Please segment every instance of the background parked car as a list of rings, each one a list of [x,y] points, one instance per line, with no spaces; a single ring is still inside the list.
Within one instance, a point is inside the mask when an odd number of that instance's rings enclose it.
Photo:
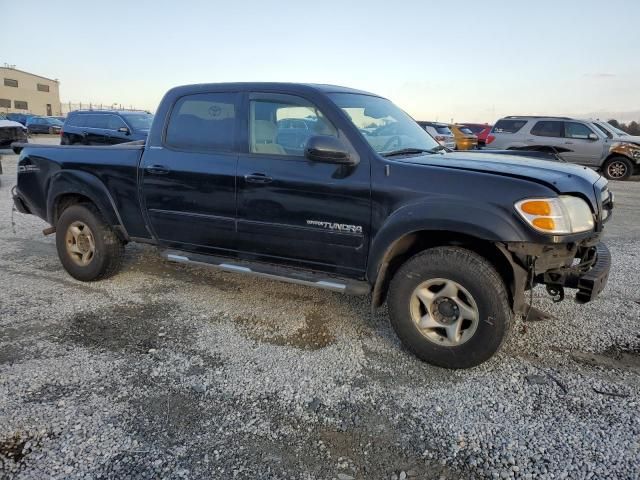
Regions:
[[[7,119],[13,121],[20,123],[24,126],[26,126],[27,121],[30,117],[37,116],[34,114],[24,113],[10,113],[6,114]]]
[[[478,144],[478,139],[476,135],[467,127],[461,125],[453,124],[448,126],[452,132],[454,136],[457,151],[458,150],[467,150],[476,149]]]
[[[149,112],[137,111],[93,110],[77,110],[69,113],[63,127],[61,138],[61,144],[66,145],[80,144],[87,145],[108,145],[140,140],[146,140],[153,117]]]
[[[315,120],[304,119],[300,118],[285,118],[277,122],[277,135],[276,142],[286,148],[298,149],[303,148],[310,136],[312,136],[315,128],[316,122]]]
[[[640,170],[640,145],[635,143],[614,138],[610,138],[590,121],[561,117],[511,116],[498,120],[487,139],[487,145],[492,149],[510,149],[518,147],[531,146],[549,149],[558,153],[560,157],[566,161],[590,167],[602,171],[603,175],[609,179],[624,180]]]
[[[493,126],[488,124],[466,123],[462,123],[458,125],[463,125],[473,132],[477,137],[479,146],[485,146],[487,136],[489,135]]]
[[[21,123],[8,119],[6,115],[0,113],[0,147],[8,146],[13,142],[23,142],[27,141],[27,129]]]
[[[448,124],[444,123],[427,121],[418,121],[417,123],[426,131],[441,145],[454,150],[456,146],[454,135]]]
[[[61,131],[63,126],[63,122],[53,117],[41,117],[36,116],[30,117],[27,121],[27,130],[29,134],[39,133],[50,134],[59,134]]]

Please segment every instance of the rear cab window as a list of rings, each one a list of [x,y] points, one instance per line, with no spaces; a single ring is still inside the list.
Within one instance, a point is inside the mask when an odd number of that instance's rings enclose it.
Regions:
[[[502,119],[497,122],[493,128],[492,133],[516,133],[522,129],[527,122],[527,120]]]

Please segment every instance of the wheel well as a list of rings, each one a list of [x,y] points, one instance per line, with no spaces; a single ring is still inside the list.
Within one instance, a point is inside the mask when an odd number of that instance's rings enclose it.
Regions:
[[[94,202],[88,197],[81,194],[71,193],[67,194],[64,194],[57,197],[54,206],[53,214],[52,219],[52,223],[55,227],[58,219],[64,210],[71,206],[76,204],[87,203],[91,204],[95,206]]]
[[[373,293],[373,304],[376,308],[385,302],[390,281],[403,263],[416,254],[430,248],[442,246],[458,246],[473,251],[489,261],[501,277],[506,287],[513,305],[513,294],[510,287],[514,282],[514,275],[512,267],[501,251],[491,242],[468,235],[449,231],[418,231],[406,235],[395,241],[387,251],[381,262]]]

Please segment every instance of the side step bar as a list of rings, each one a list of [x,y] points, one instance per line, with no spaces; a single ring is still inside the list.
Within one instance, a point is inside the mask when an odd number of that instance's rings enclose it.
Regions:
[[[248,274],[285,282],[315,287],[352,295],[366,295],[370,293],[371,287],[367,282],[339,277],[331,277],[325,273],[304,271],[299,269],[283,267],[259,262],[251,262],[220,257],[171,250],[167,250],[161,253],[167,260],[178,263],[210,267],[229,272]]]

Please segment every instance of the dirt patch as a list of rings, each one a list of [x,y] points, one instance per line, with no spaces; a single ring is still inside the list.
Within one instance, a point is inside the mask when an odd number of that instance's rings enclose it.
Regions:
[[[159,303],[118,305],[91,312],[82,312],[74,314],[66,329],[61,337],[62,341],[70,341],[86,347],[116,351],[123,351],[135,353],[146,353],[152,349],[158,349],[168,342],[183,341],[188,340],[192,333],[190,329],[172,320],[175,313],[175,308],[173,304],[158,302]]]
[[[49,383],[43,385],[37,390],[28,394],[25,401],[32,403],[46,403],[53,402],[70,396],[75,392],[75,387],[68,385],[64,385]]]
[[[0,478],[5,478],[2,473],[8,473],[7,478],[11,478],[11,474],[25,469],[27,456],[41,446],[41,442],[48,435],[45,433],[16,432],[5,438],[0,438]]]
[[[303,314],[304,321],[301,327],[291,332],[282,333],[281,325],[274,319],[254,316],[246,317],[236,317],[236,321],[248,337],[256,341],[279,346],[288,346],[303,350],[316,350],[327,347],[335,342],[336,338],[329,318],[322,315],[314,309]]]
[[[640,346],[620,346],[612,345],[604,351],[600,353],[582,352],[579,351],[571,353],[571,357],[578,362],[593,366],[616,369],[640,371]]]

